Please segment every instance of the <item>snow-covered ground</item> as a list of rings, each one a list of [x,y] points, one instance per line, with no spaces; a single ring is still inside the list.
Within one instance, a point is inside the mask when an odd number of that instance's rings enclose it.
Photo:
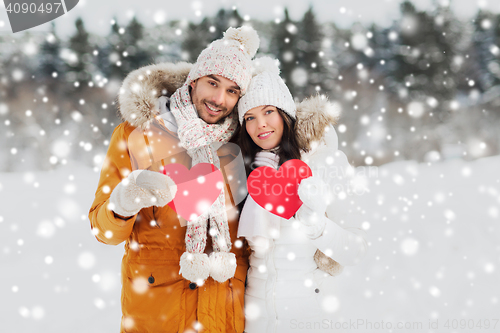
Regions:
[[[331,311],[331,321],[301,324],[318,324],[323,332],[353,331],[361,332],[500,332],[500,289],[497,284],[500,279],[500,155],[469,162],[454,160],[428,165],[407,161],[388,164],[378,168],[378,176],[369,178],[371,192],[359,197],[366,211],[368,229],[369,253],[360,265],[346,268],[343,274],[324,287],[323,298],[325,307]],[[93,200],[99,173],[76,165],[66,165],[53,172],[14,173],[0,174],[0,332],[84,332],[103,333],[118,332],[120,321],[120,267],[123,245],[111,246],[101,244],[91,235],[87,212]]]

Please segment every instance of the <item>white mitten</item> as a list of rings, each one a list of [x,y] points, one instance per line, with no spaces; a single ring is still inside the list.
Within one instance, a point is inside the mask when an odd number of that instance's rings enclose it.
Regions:
[[[115,187],[110,197],[111,209],[117,214],[126,217],[132,216],[136,214],[143,208],[152,206],[156,206],[160,207],[164,206],[173,199],[177,191],[177,187],[171,178],[158,172],[146,170],[136,170],[132,172]]]
[[[310,208],[315,211],[320,213],[324,213],[326,211],[326,207],[331,203],[332,199],[329,189],[328,184],[324,182],[321,178],[312,176],[301,181],[298,188],[298,194],[301,201]]]
[[[173,200],[177,191],[177,187],[174,181],[169,177],[161,173],[147,170],[142,170],[138,175],[136,179],[136,184],[140,187],[150,191],[156,200],[155,206],[160,207],[164,206]]]
[[[308,177],[310,178],[303,179],[299,185],[298,192],[299,197],[303,204],[296,213],[296,216],[301,223],[301,229],[310,239],[315,239],[323,233],[326,225],[326,219],[325,212],[327,207],[331,200],[327,184],[320,177]]]
[[[322,235],[326,225],[326,217],[324,213],[319,213],[312,210],[305,204],[303,204],[296,213],[296,217],[301,223],[300,227],[303,232],[311,239],[315,239]]]

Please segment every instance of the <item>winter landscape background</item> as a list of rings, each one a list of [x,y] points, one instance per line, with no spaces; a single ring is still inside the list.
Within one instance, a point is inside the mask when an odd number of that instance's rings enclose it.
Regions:
[[[323,301],[334,323],[354,321],[345,331],[422,332],[500,332],[499,297],[500,232],[498,228],[500,199],[500,14],[479,0],[468,18],[457,16],[451,1],[439,0],[422,10],[410,1],[401,2],[391,21],[384,25],[360,19],[340,25],[332,18],[348,14],[356,19],[356,9],[339,5],[329,21],[319,1],[298,16],[291,1],[273,11],[274,18],[249,14],[225,0],[217,3],[219,9],[205,15],[197,1],[186,4],[185,12],[195,12],[196,19],[188,20],[153,14],[154,22],[140,22],[141,14],[109,19],[109,33],[89,32],[95,23],[81,8],[82,20],[75,19],[72,30],[46,24],[44,29],[15,34],[0,32],[0,201],[0,332],[116,332],[120,322],[120,263],[124,245],[114,247],[101,244],[91,234],[87,214],[94,195],[100,169],[113,128],[119,123],[115,103],[121,80],[129,71],[147,64],[165,61],[194,61],[201,50],[230,26],[250,24],[258,30],[262,41],[258,55],[271,55],[280,59],[282,75],[298,100],[315,93],[325,94],[342,108],[344,114],[337,128],[342,149],[356,167],[375,166],[367,180],[371,191],[357,198],[364,211],[370,248],[365,260],[324,286]],[[334,324],[323,326],[324,331],[340,331]],[[399,330],[396,325],[401,322],[409,326]],[[78,16],[79,5],[71,12]]]

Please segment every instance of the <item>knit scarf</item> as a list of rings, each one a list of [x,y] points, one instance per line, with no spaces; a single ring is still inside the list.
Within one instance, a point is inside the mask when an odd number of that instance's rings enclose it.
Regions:
[[[230,253],[231,242],[225,205],[225,193],[223,187],[218,197],[207,212],[188,222],[185,238],[186,252],[181,256],[180,271],[183,277],[193,282],[202,283],[209,275],[219,282],[223,282],[232,277],[236,268],[236,262],[234,254]],[[216,151],[232,137],[237,125],[237,118],[232,113],[219,124],[208,124],[200,118],[191,100],[189,85],[185,84],[171,96],[170,110],[174,116],[178,126],[178,135],[180,142],[180,146],[184,148],[192,159],[192,166],[201,163],[211,163],[220,169],[220,162]],[[206,244],[208,223],[210,227],[210,233],[214,252],[208,257],[204,252]]]

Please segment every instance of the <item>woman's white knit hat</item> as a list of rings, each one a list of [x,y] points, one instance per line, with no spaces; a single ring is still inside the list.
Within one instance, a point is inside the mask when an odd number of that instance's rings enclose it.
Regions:
[[[296,116],[296,107],[292,96],[287,86],[279,75],[280,71],[275,60],[269,57],[261,57],[253,61],[254,67],[254,75],[252,79],[245,95],[241,97],[238,103],[238,111],[240,124],[242,125],[245,113],[251,109],[259,106],[270,105],[274,106],[282,110],[295,120]]]
[[[201,52],[196,62],[191,69],[186,81],[188,85],[193,81],[201,77],[209,75],[219,75],[233,81],[239,86],[242,95],[244,95],[251,79],[252,71],[252,64],[251,60],[255,55],[259,46],[260,41],[257,32],[251,27],[247,26],[243,26],[239,28],[229,28],[224,34],[223,38],[212,42],[208,47]]]

